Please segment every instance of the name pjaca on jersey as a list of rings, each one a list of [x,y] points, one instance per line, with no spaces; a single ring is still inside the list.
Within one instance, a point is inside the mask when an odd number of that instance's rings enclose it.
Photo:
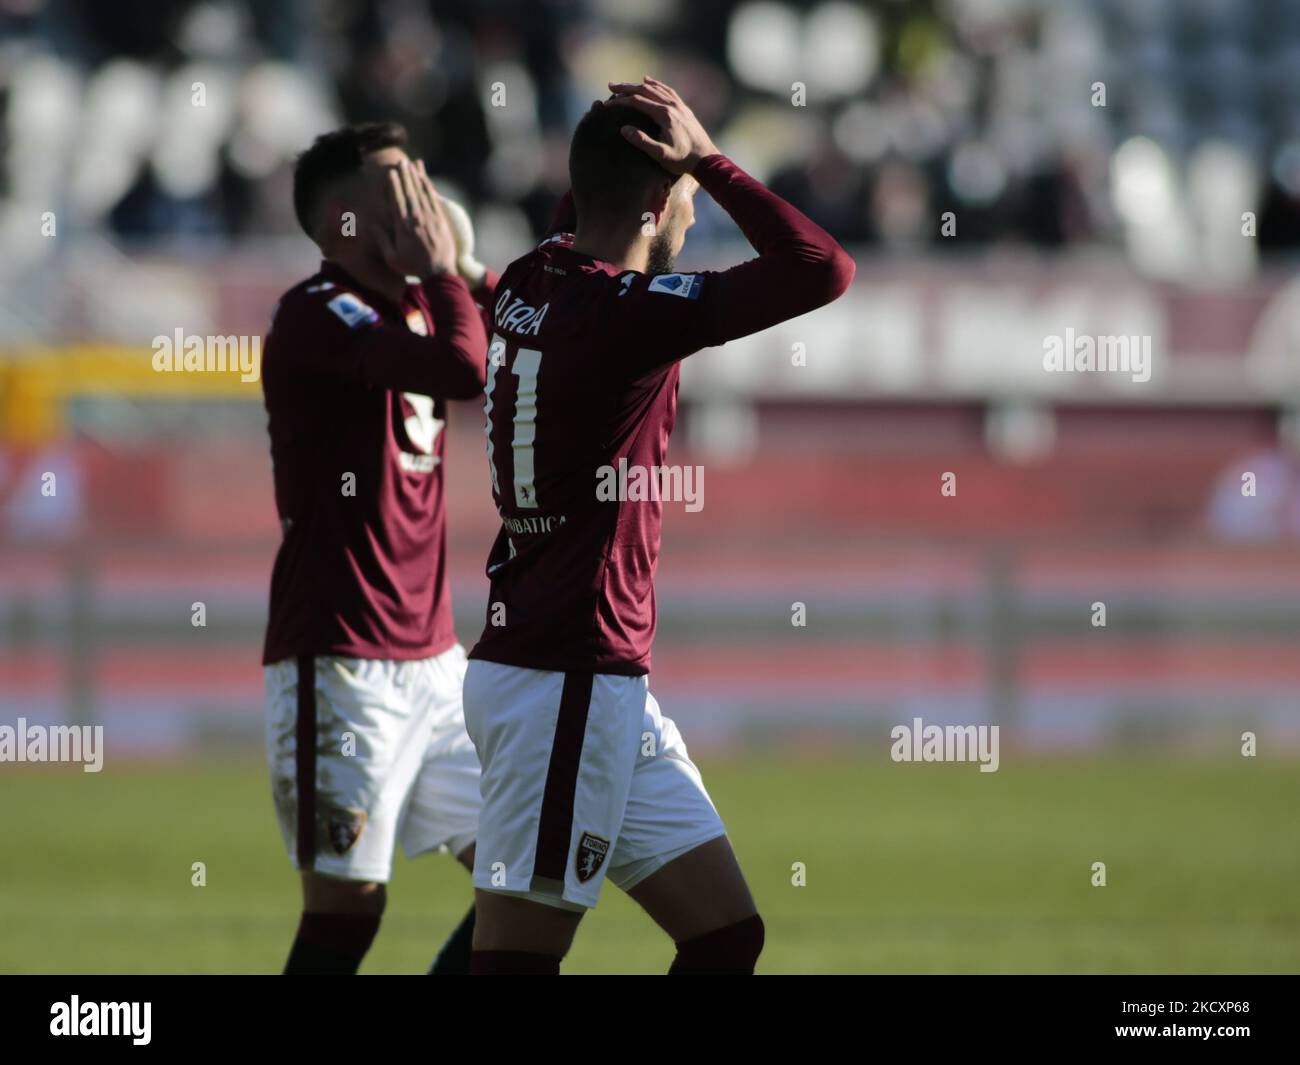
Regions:
[[[498,327],[521,335],[526,334],[538,335],[542,321],[549,307],[549,302],[538,308],[525,304],[522,299],[512,298],[511,289],[506,289],[498,299],[494,311],[494,321]]]

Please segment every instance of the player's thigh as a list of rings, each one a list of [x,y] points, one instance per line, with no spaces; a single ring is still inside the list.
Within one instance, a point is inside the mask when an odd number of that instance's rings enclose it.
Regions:
[[[518,951],[564,957],[570,948],[584,910],[562,908],[525,897],[478,889],[475,893],[476,916],[472,949],[478,951]]]
[[[610,879],[634,898],[676,940],[688,939],[753,915],[755,906],[725,833],[725,827],[673,721],[663,716],[653,695],[647,692],[642,721],[642,744],[633,777],[619,841],[611,859]]]
[[[757,909],[729,840],[724,835],[704,843],[670,861],[627,892],[675,942],[682,942],[755,916]]]
[[[428,743],[397,835],[408,857],[439,851],[449,853],[463,862],[468,854],[471,864],[481,808],[479,759],[465,728],[462,697],[466,660],[463,648],[458,645],[420,665],[416,695],[431,711]]]
[[[346,881],[383,882],[389,878],[394,840],[425,749],[428,731],[427,712],[407,698],[412,663],[321,656],[277,663],[266,669],[268,759],[276,807],[286,847],[298,870]]]

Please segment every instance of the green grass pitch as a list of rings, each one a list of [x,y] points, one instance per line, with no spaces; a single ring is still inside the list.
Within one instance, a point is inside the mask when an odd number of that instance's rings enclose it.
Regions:
[[[929,766],[831,759],[702,759],[702,767],[767,922],[768,942],[760,973],[900,972],[1163,973],[1300,972],[1300,764],[1265,760],[1197,761],[1170,758],[1005,759],[995,775],[966,764]],[[96,775],[61,768],[0,766],[0,803],[5,827],[0,869],[0,971],[10,973],[275,973],[282,965],[298,916],[297,880],[282,851],[263,768],[251,761],[208,764],[114,767]],[[363,973],[420,973],[470,900],[467,874],[444,855],[408,862],[398,856],[384,923]],[[585,919],[565,968],[572,973],[663,972],[671,961],[672,945],[631,902],[607,884],[599,907]],[[207,886],[191,887],[191,866],[206,862]],[[1091,865],[1106,862],[1107,886],[1093,888]],[[796,861],[806,867],[806,887],[791,884]]]

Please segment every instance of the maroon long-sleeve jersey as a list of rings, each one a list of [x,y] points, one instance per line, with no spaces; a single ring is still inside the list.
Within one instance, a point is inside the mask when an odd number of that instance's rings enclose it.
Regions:
[[[646,276],[577,252],[569,234],[555,233],[506,269],[497,285],[489,348],[485,414],[492,492],[503,523],[486,564],[491,586],[485,630],[469,657],[535,669],[639,675],[649,672],[656,617],[653,581],[660,547],[662,500],[601,499],[596,488],[609,470],[662,468],[676,412],[680,360],[693,352],[756,332],[819,307],[841,295],[852,279],[855,264],[830,235],[723,156],[715,154],[698,162],[692,174],[743,231],[759,257],[724,271]]]
[[[381,659],[413,659],[434,656],[456,643],[446,573],[442,459],[445,400],[478,396],[484,383],[486,338],[481,314],[462,279],[439,274],[407,289],[399,305],[357,283],[338,265],[325,260],[319,273],[288,291],[277,307],[264,350],[262,381],[269,422],[276,502],[284,536],[273,569],[263,663],[301,655],[332,654]]]

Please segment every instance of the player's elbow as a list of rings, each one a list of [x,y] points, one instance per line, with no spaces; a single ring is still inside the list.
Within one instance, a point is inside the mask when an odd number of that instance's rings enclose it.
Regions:
[[[461,372],[457,374],[447,391],[447,399],[474,399],[483,392],[486,382],[486,370],[484,360],[479,358],[463,360]]]
[[[823,306],[832,302],[844,294],[855,276],[856,266],[853,260],[838,243],[830,242],[821,255],[811,262],[805,262],[800,271],[809,309]]]
[[[824,303],[832,302],[846,292],[855,277],[856,263],[837,242],[831,250],[824,263],[819,280]]]
[[[486,334],[481,327],[452,331],[441,339],[441,352],[438,361],[444,379],[439,394],[448,399],[474,399],[483,392],[486,382],[486,354],[488,343]]]
[[[473,370],[468,383],[468,390],[465,398],[471,399],[480,396],[484,391],[486,383],[486,375],[483,366],[479,365]]]

